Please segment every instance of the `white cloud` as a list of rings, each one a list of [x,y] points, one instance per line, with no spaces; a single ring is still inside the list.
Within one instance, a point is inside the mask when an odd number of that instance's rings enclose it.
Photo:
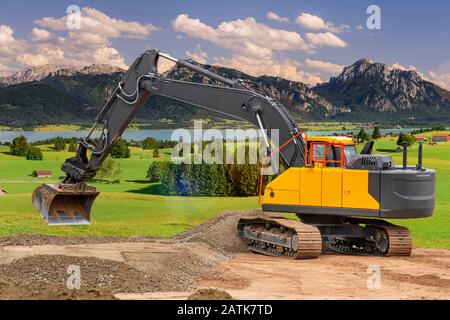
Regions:
[[[276,76],[289,80],[302,82],[311,85],[324,82],[318,73],[309,73],[299,69],[300,64],[293,60],[289,59],[273,60],[275,59],[260,60],[256,60],[243,56],[235,56],[229,59],[221,57],[222,58],[215,58],[216,64],[227,67],[238,69],[250,75],[255,76],[267,75]]]
[[[360,31],[364,29],[365,28],[361,25],[357,25],[356,28],[356,29]]]
[[[325,21],[324,19],[316,15],[307,13],[301,13],[296,19],[296,23],[300,25],[306,29],[318,31],[320,30],[324,30],[335,33],[350,31],[350,26],[343,24],[339,26],[334,25],[334,23]]]
[[[0,77],[6,76],[11,74],[12,73],[16,71],[16,70],[7,66],[0,62]]]
[[[30,35],[32,40],[32,41],[37,42],[48,40],[51,38],[51,33],[44,29],[34,28],[33,28]]]
[[[338,74],[342,71],[343,67],[343,66],[336,64],[319,60],[313,60],[308,58],[305,62],[305,65],[312,68],[317,69],[326,73],[331,74]]]
[[[96,9],[87,7],[82,9],[81,16],[81,28],[77,30],[68,30],[66,24],[67,17],[45,17],[34,22],[42,28],[33,28],[30,33],[30,38],[33,43],[22,40],[15,39],[13,29],[8,26],[0,26],[0,63],[14,69],[45,64],[78,65],[101,64],[109,64],[126,69],[125,59],[118,50],[112,47],[111,40],[117,38],[145,38],[160,29],[151,24],[144,24],[134,21],[126,21],[110,17]],[[49,29],[57,32],[58,36],[50,32]]]
[[[300,50],[307,51],[311,51],[311,47],[307,44],[299,34],[295,32],[272,28],[266,25],[259,23],[252,17],[223,22],[216,28],[209,26],[197,19],[192,19],[186,14],[180,14],[172,23],[173,29],[178,32],[181,32],[191,37],[205,40],[225,49],[229,49],[234,53],[238,53],[247,57],[251,57],[259,59],[268,59],[272,57],[274,51],[295,51]]]
[[[308,41],[315,47],[322,47],[326,46],[339,47],[343,48],[348,46],[348,44],[337,36],[330,32],[326,32],[324,33],[306,33],[305,36]]]
[[[17,52],[23,51],[27,46],[27,42],[23,40],[16,39],[14,36],[14,31],[11,27],[4,25],[0,25],[0,58],[4,58],[1,60],[11,60]]]
[[[439,74],[434,71],[430,71],[427,76],[426,80],[430,81],[445,89],[450,91],[450,72],[448,73]]]
[[[253,18],[240,19],[222,22],[216,27],[209,26],[198,19],[193,19],[185,14],[180,14],[172,23],[173,29],[178,32],[182,32],[190,37],[206,40],[222,48],[230,50],[232,54],[230,58],[220,57],[214,57],[216,63],[226,67],[235,68],[254,76],[267,75],[277,76],[295,81],[299,81],[310,84],[314,84],[323,82],[318,73],[311,73],[305,72],[299,69],[299,63],[293,59],[279,58],[282,53],[288,51],[304,51],[310,53],[312,48],[298,33],[285,30],[272,28],[268,26],[258,22]],[[191,52],[185,52],[190,56],[195,56]]]
[[[76,31],[84,33],[94,34],[106,38],[118,38],[123,37],[140,38],[144,38],[148,36],[153,32],[160,29],[151,24],[144,24],[134,21],[129,22],[119,19],[112,18],[94,8],[86,7],[81,10],[81,21],[80,25],[81,29]],[[47,17],[34,21],[37,25],[51,29],[55,31],[63,31],[67,30],[67,15],[59,18]]]
[[[274,12],[271,11],[267,13],[267,19],[281,23],[289,23],[289,19],[285,17],[282,17],[277,14]]]
[[[197,45],[195,51],[192,53],[188,51],[185,52],[186,55],[191,59],[201,64],[205,64],[207,63],[208,53],[202,50],[201,46],[199,45]]]

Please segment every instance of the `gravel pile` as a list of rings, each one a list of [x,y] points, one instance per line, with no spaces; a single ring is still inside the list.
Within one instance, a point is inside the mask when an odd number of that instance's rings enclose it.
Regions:
[[[107,288],[113,292],[144,292],[159,291],[163,286],[161,279],[150,276],[124,263],[101,259],[88,257],[72,257],[60,255],[37,255],[14,260],[12,263],[0,265],[0,279],[18,279],[26,283],[38,283],[49,284],[57,286],[65,286],[69,276],[67,272],[69,266],[74,265],[80,267],[81,273],[81,288]]]
[[[239,253],[248,252],[247,246],[243,241],[238,238],[237,231],[237,225],[241,216],[255,213],[251,211],[226,211],[207,221],[201,225],[174,237],[173,240],[184,242],[202,242],[208,244],[213,249],[221,253],[231,255]]]

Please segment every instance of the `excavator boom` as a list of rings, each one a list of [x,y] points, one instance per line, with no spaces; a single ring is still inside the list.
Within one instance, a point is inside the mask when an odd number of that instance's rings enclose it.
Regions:
[[[295,136],[294,142],[280,152],[281,158],[287,167],[294,166],[302,166],[304,162],[304,150],[305,142],[298,129],[285,107],[262,91],[258,92],[248,87],[243,80],[230,80],[199,66],[186,61],[178,60],[166,54],[151,50],[141,55],[131,66],[109,100],[98,115],[92,128],[86,137],[78,142],[78,147],[76,156],[65,161],[61,169],[66,175],[65,179],[56,185],[44,185],[36,189],[33,195],[33,204],[47,223],[51,225],[67,224],[89,224],[92,204],[99,193],[86,183],[94,177],[109,154],[114,144],[121,136],[137,113],[152,96],[163,96],[252,123],[263,131],[263,135],[268,135],[274,129],[279,130],[279,141],[286,141]],[[174,61],[178,67],[186,68],[204,75],[215,81],[217,85],[208,85],[169,79],[159,76],[157,68],[160,57]],[[95,145],[91,144],[91,137],[94,130],[101,128],[101,137]],[[271,168],[278,174],[278,168],[274,161]],[[269,135],[266,139],[271,140]]]

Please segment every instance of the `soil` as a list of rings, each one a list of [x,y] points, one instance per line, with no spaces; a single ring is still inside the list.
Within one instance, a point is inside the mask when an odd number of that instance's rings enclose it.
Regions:
[[[200,289],[188,297],[188,300],[231,300],[233,299],[230,294],[224,291],[219,290],[215,289]]]
[[[68,288],[61,285],[57,285],[41,282],[26,283],[15,280],[6,281],[2,280],[0,283],[0,300],[115,300],[117,299],[110,290],[95,287],[91,288],[85,288],[78,290],[69,290]]]
[[[115,297],[122,299],[225,299],[229,296],[236,299],[450,299],[450,250],[415,248],[411,257],[378,257],[327,255],[311,260],[295,260],[276,258],[250,253],[236,235],[236,224],[242,212],[233,211],[223,213],[200,226],[170,239],[132,238],[77,238],[38,236],[23,236],[0,238],[0,299],[111,299]],[[81,271],[81,290],[69,290],[66,285],[68,276],[67,269],[70,265],[79,266]],[[380,269],[379,286],[368,288],[369,268]]]

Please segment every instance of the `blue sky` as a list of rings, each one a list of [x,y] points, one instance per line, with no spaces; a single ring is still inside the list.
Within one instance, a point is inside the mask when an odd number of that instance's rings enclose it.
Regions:
[[[426,78],[446,87],[450,87],[450,1],[444,1],[282,1],[202,1],[177,1],[173,0],[157,1],[44,1],[37,2],[16,0],[0,2],[0,72],[4,75],[30,65],[49,63],[71,64],[108,62],[108,57],[112,57],[111,63],[122,66],[130,64],[141,51],[154,47],[181,58],[193,57],[208,63],[216,63],[240,68],[252,74],[268,73],[309,83],[324,81],[338,73],[342,66],[348,65],[363,57],[368,57],[375,61],[406,68],[414,68]],[[90,12],[82,11],[82,17],[92,19],[82,29],[71,34],[60,25],[68,6],[73,4],[83,8],[92,8]],[[373,3],[381,8],[381,30],[370,30],[366,28],[367,7]],[[104,15],[110,19],[104,24],[91,24]],[[268,12],[276,13],[283,21],[277,21],[268,18]],[[119,18],[125,25],[116,29],[116,22]],[[43,21],[43,17],[52,17],[51,21]]]

